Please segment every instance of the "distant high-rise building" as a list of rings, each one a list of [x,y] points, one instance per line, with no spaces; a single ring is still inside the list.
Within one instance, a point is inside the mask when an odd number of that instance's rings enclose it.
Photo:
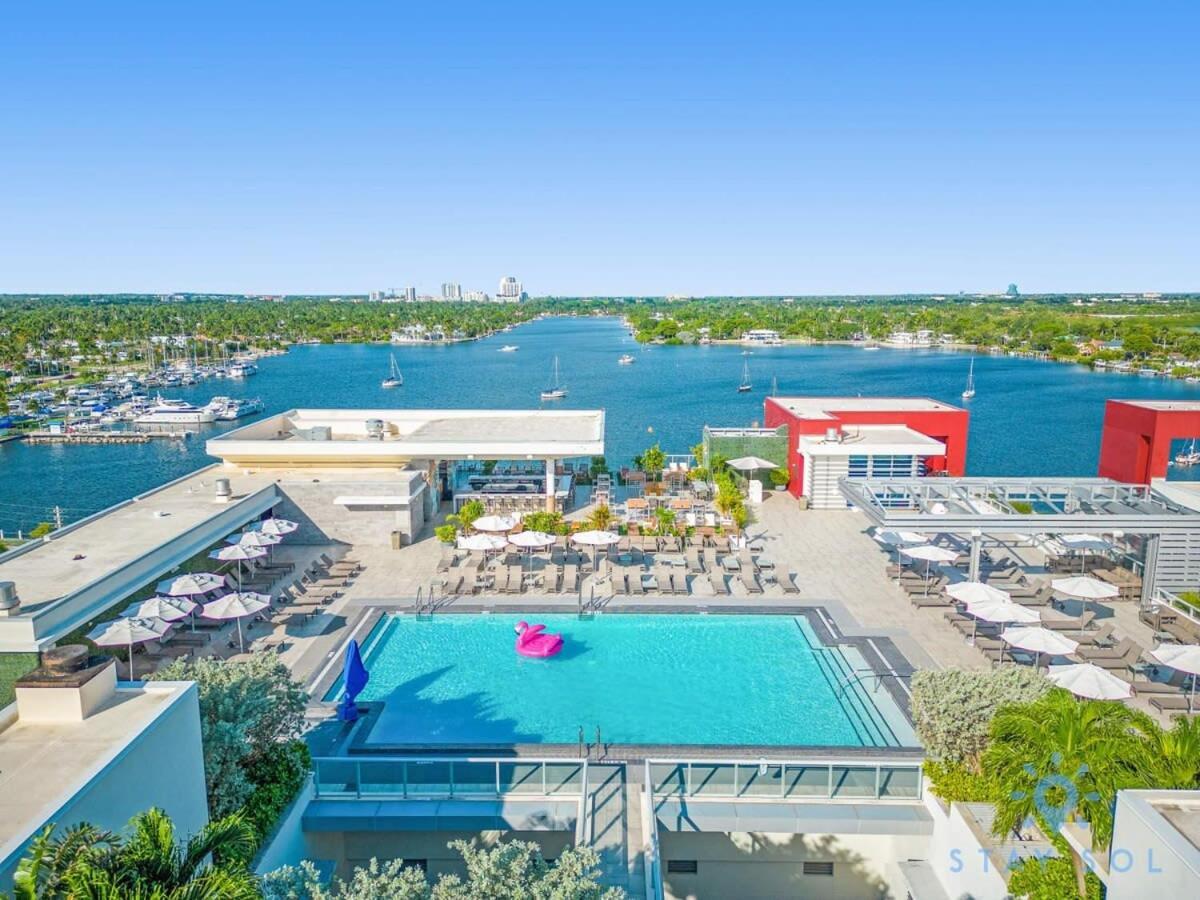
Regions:
[[[485,292],[477,290],[467,291],[464,298],[467,302],[489,302],[490,298],[488,294]]]
[[[448,282],[442,284],[441,291],[442,299],[448,301],[457,301],[462,299],[462,289],[459,283]]]
[[[409,303],[417,301],[417,288],[410,286],[403,289],[403,300]]]
[[[508,302],[515,302],[519,300],[523,292],[521,283],[513,276],[505,276],[500,283],[497,296],[500,300]]]

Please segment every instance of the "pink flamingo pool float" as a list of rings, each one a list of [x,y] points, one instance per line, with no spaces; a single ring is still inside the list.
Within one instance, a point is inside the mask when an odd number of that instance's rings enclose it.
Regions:
[[[544,633],[545,625],[541,624],[530,625],[522,619],[515,627],[517,635],[515,646],[516,652],[522,656],[536,658],[548,658],[557,654],[563,649],[563,639],[561,635]]]

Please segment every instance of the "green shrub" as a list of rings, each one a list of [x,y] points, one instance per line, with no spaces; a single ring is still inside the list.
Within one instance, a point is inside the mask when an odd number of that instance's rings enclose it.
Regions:
[[[53,525],[49,522],[38,522],[29,533],[29,539],[38,539],[46,536],[55,530]]]
[[[1008,502],[1015,512],[1024,515],[1029,515],[1033,513],[1033,506],[1031,502],[1016,500],[1010,500]]]
[[[771,470],[770,475],[770,482],[776,487],[785,487],[790,481],[790,474],[787,469],[781,467]]]
[[[269,836],[280,816],[301,788],[311,767],[311,757],[305,742],[297,739],[276,744],[266,752],[253,759],[247,767],[247,776],[254,788],[242,808],[243,819],[253,828],[259,844]]]
[[[455,525],[449,523],[434,527],[434,531],[435,535],[440,542],[447,544],[451,544],[455,543],[458,531]]]
[[[927,759],[924,764],[924,771],[930,782],[931,790],[946,802],[992,802],[996,796],[997,786],[985,773],[974,772],[961,763],[951,762],[940,763]]]
[[[1008,886],[1011,895],[1032,900],[1062,900],[1079,897],[1073,867],[1069,860],[1057,857],[1030,858],[1015,864],[1011,871]],[[1101,900],[1103,894],[1101,882],[1097,875],[1089,871],[1086,876],[1087,884],[1087,900]]]
[[[526,530],[540,531],[550,534],[567,534],[567,525],[561,513],[540,511],[526,514],[522,521]]]
[[[965,764],[971,769],[977,768],[978,757],[986,747],[992,718],[1000,707],[1009,703],[1027,703],[1038,699],[1049,691],[1051,684],[1037,672],[1025,667],[1008,666],[995,670],[921,670],[913,675],[911,707],[914,726],[930,760]]]

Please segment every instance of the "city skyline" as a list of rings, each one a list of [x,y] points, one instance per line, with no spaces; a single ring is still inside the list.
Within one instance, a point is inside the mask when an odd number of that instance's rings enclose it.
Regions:
[[[397,277],[436,296],[448,273],[462,288],[495,292],[499,271],[536,275],[537,295],[806,295],[1001,291],[1013,280],[1026,292],[1174,292],[1200,289],[1192,218],[1200,193],[1192,158],[1199,125],[1189,112],[1197,75],[1189,44],[1200,14],[1185,3],[1137,9],[1011,4],[993,10],[865,3],[851,11],[803,4],[759,4],[748,16],[714,4],[647,8],[622,3],[585,11],[551,7],[452,11],[357,4],[352,12],[296,3],[285,20],[266,8],[215,4],[197,10],[126,4],[12,9],[0,45],[0,69],[14,138],[0,148],[7,214],[0,223],[0,293],[110,292],[367,293]],[[403,65],[380,64],[403,44]]]

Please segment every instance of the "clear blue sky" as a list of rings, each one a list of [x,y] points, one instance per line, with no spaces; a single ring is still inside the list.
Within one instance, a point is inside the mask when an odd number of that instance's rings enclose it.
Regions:
[[[350,292],[412,284],[432,292],[446,279],[494,292],[500,275],[516,274],[532,293],[786,293],[1001,290],[1012,280],[1024,290],[1200,290],[1200,63],[1200,3],[926,3],[555,3],[30,2],[0,11],[0,291],[143,291]]]

